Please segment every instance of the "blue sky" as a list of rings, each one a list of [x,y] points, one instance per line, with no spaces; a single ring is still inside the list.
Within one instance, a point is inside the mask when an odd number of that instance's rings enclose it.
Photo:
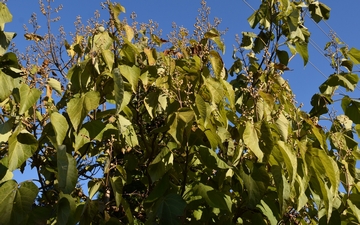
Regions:
[[[127,12],[123,16],[127,17],[134,11],[137,15],[137,21],[142,22],[146,22],[150,19],[159,23],[160,27],[163,31],[163,39],[171,30],[171,24],[174,22],[187,28],[191,31],[200,5],[200,0],[188,0],[176,1],[158,0],[154,1],[136,0],[125,0],[120,3],[125,7]],[[357,20],[360,3],[358,0],[349,0],[345,1],[323,1],[332,9],[330,18],[325,25],[322,21],[317,26],[309,17],[304,25],[310,29],[312,42],[322,50],[329,39],[325,34],[329,34],[331,29],[326,25],[328,25],[339,35],[341,39],[351,47],[355,47],[360,49],[360,43],[358,38],[360,34],[360,25]],[[304,110],[309,110],[311,96],[318,91],[318,87],[325,79],[324,75],[329,76],[333,71],[325,57],[317,51],[313,45],[309,45],[310,62],[304,69],[300,56],[296,56],[288,66],[295,71],[285,73],[284,77],[289,80],[292,88],[297,97],[298,102],[304,102]],[[252,10],[249,5],[256,9],[261,1],[248,0],[248,5],[243,1],[228,0],[228,1],[209,0],[208,5],[211,9],[211,16],[223,19],[219,29],[229,29],[224,37],[226,46],[226,52],[224,56],[224,60],[227,68],[231,67],[232,61],[231,56],[233,48],[235,34],[241,34],[242,31],[252,31],[247,22],[247,18],[252,14]],[[7,25],[6,31],[14,31],[19,34],[14,41],[20,49],[29,44],[24,38],[23,24],[27,24],[32,12],[36,12],[39,20],[44,25],[36,32],[40,35],[46,33],[46,27],[44,23],[44,18],[41,14],[36,0],[26,1],[16,0],[12,0],[7,3],[9,8],[13,15],[13,22]],[[60,4],[64,6],[59,15],[62,19],[53,26],[63,25],[66,31],[74,31],[74,26],[73,22],[79,14],[84,21],[91,17],[97,8],[100,12],[102,18],[107,19],[108,15],[106,10],[101,10],[100,1],[91,1],[77,0],[69,1],[56,1],[51,4],[55,7]],[[312,63],[323,73],[321,73],[310,64]],[[54,28],[54,32],[58,31]]]
[[[162,38],[166,39],[166,35],[171,31],[171,26],[172,22],[176,22],[178,26],[183,26],[187,28],[191,31],[200,5],[200,0],[183,0],[179,1],[159,0],[124,0],[119,2],[125,7],[127,12],[124,16],[128,17],[133,11],[137,13],[137,22],[146,22],[150,19],[159,23],[160,28],[164,31]],[[328,35],[331,27],[348,46],[360,49],[360,25],[358,17],[360,5],[359,0],[353,0],[341,1],[329,0],[331,1],[322,1],[331,8],[331,16],[327,23],[320,22],[318,27],[309,17],[304,18],[308,21],[304,24],[310,30],[312,42],[315,46],[319,46],[321,51],[329,40]],[[328,76],[333,73],[333,70],[324,56],[313,45],[309,45],[310,62],[304,69],[302,59],[298,55],[290,62],[289,67],[294,70],[283,75],[289,81],[292,88],[297,97],[297,101],[304,103],[304,110],[308,111],[311,109],[310,102],[311,96],[318,91],[318,86],[325,81],[324,75]],[[228,69],[232,64],[231,54],[235,43],[235,34],[241,35],[241,31],[252,31],[247,22],[247,19],[253,12],[249,5],[256,9],[262,1],[258,0],[248,0],[248,5],[242,0],[208,0],[208,5],[211,9],[211,17],[217,17],[223,20],[219,30],[229,29],[224,37],[226,46],[226,52],[224,56],[224,61]],[[37,32],[40,36],[46,32],[46,27],[44,19],[39,10],[38,1],[34,0],[9,0],[7,4],[13,16],[13,22],[6,25],[5,30],[15,32],[19,35],[13,40],[21,51],[30,43],[25,40],[24,36],[23,24],[27,24],[32,12],[37,13],[41,27]],[[103,19],[107,20],[108,16],[107,10],[101,10],[100,1],[88,0],[66,0],[62,1],[56,1],[51,5],[55,8],[57,5],[62,4],[63,8],[58,15],[62,18],[54,26],[62,24],[66,31],[74,31],[74,21],[79,14],[84,21],[93,16],[96,9],[98,9]],[[16,171],[15,178],[18,182],[36,177],[31,175],[21,176]],[[356,89],[352,96],[356,97],[360,97],[360,89]],[[310,64],[312,63],[322,72],[320,72]],[[334,106],[335,109],[340,109],[339,104]],[[58,32],[55,28],[53,32]],[[355,70],[360,70],[358,66]]]

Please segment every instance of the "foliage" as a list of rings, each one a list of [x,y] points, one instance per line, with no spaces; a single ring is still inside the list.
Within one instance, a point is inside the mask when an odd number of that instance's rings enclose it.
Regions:
[[[316,1],[263,0],[259,8],[248,19],[251,28],[258,27],[256,32],[243,32],[233,53],[234,63],[229,69],[225,68],[221,55],[226,49],[216,25],[197,23],[195,36],[191,36],[185,28],[176,29],[169,38],[171,47],[165,48],[167,40],[161,39],[153,25],[130,24],[118,18],[126,9],[118,3],[106,2],[110,18],[105,24],[96,23],[92,30],[75,34],[72,41],[57,43],[49,28],[49,35],[42,37],[35,33],[27,33],[26,38],[34,42],[33,48],[45,48],[43,59],[20,56],[24,67],[14,53],[6,51],[14,34],[1,30],[0,87],[1,122],[0,127],[0,199],[1,224],[263,224],[337,224],[360,223],[360,178],[356,163],[360,156],[355,134],[360,136],[360,102],[345,95],[340,102],[344,113],[331,118],[331,130],[326,130],[317,123],[320,116],[327,113],[336,90],[341,87],[353,92],[358,82],[358,75],[352,70],[353,65],[360,64],[360,49],[349,48],[335,38],[326,45],[334,70],[311,99],[312,109],[308,114],[296,106],[294,96],[288,83],[280,76],[289,69],[286,64],[298,53],[302,58],[305,65],[308,61],[307,45],[311,34],[304,25],[304,13],[308,12],[316,22],[328,19],[330,10],[327,6]],[[18,184],[13,178],[13,171],[19,169],[23,172],[31,168],[37,171],[38,179]],[[2,29],[12,17],[5,4],[1,4],[0,20]],[[201,16],[208,16],[206,4],[203,0]],[[65,47],[68,55],[67,60],[62,60],[61,47]],[[48,17],[48,8],[41,4],[42,13]],[[340,191],[340,183],[346,191]],[[35,18],[33,24],[36,32]]]

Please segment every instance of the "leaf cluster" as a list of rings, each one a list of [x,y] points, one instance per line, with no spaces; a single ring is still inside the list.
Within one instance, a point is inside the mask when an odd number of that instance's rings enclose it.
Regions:
[[[353,48],[349,49],[334,39],[326,48],[342,49],[331,55],[335,71],[320,87],[311,100],[313,108],[308,114],[296,106],[294,96],[288,83],[281,75],[287,71],[289,61],[298,53],[303,59],[305,65],[308,61],[307,45],[311,34],[304,25],[304,14],[307,10],[316,22],[328,19],[330,10],[325,4],[314,1],[264,0],[256,11],[248,19],[251,28],[258,28],[258,33],[244,31],[233,54],[234,64],[226,69],[221,54],[225,54],[225,46],[217,27],[197,20],[198,31],[192,36],[183,28],[173,35],[170,43],[160,37],[152,27],[131,25],[119,18],[126,9],[119,3],[105,2],[110,17],[109,21],[97,26],[90,32],[83,34],[77,33],[72,41],[66,41],[56,49],[50,39],[49,51],[51,56],[40,65],[23,67],[14,53],[6,51],[14,34],[0,31],[0,40],[3,50],[0,59],[0,199],[1,224],[244,224],[321,224],[360,223],[359,174],[355,164],[360,157],[356,135],[360,135],[360,102],[346,95],[341,99],[343,113],[331,119],[331,130],[325,130],[318,122],[319,117],[327,113],[329,105],[334,103],[333,96],[339,87],[353,92],[359,80],[352,66],[360,63],[360,50]],[[18,184],[13,178],[13,171],[19,169],[24,173],[30,167],[36,170],[38,178]],[[11,15],[4,4],[0,6],[0,27],[11,20]],[[37,44],[49,40],[40,38],[34,33],[26,37]],[[65,62],[56,51],[64,47],[69,59]],[[202,2],[202,17],[208,17],[207,3]],[[60,79],[53,75],[55,71],[65,76]],[[345,191],[339,189],[341,183]]]

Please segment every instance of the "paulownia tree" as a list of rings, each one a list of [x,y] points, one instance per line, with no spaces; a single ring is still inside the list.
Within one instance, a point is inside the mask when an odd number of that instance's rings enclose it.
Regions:
[[[243,32],[233,53],[234,64],[226,69],[221,56],[226,51],[217,22],[213,24],[197,20],[194,35],[184,28],[176,28],[166,40],[161,38],[154,23],[148,24],[128,23],[118,17],[126,10],[118,3],[104,2],[109,12],[110,19],[102,23],[94,22],[88,27],[79,27],[72,40],[66,40],[67,35],[61,32],[58,38],[51,33],[51,7],[40,2],[41,13],[48,19],[48,34],[44,36],[29,32],[24,36],[34,43],[30,47],[40,55],[6,51],[15,34],[3,30],[4,24],[10,22],[12,17],[5,4],[1,4],[0,12],[0,106],[0,224],[256,224],[360,224],[360,178],[356,163],[360,156],[357,142],[353,138],[360,133],[360,101],[344,95],[340,104],[345,113],[331,117],[331,128],[326,130],[317,123],[321,115],[328,113],[328,105],[335,103],[333,97],[339,87],[353,92],[358,82],[358,75],[352,71],[353,65],[360,64],[360,50],[342,45],[336,38],[325,46],[332,52],[334,71],[311,99],[312,111],[305,112],[297,105],[288,82],[282,76],[290,59],[299,54],[306,65],[308,58],[307,45],[311,34],[304,25],[304,13],[309,13],[316,22],[329,19],[330,8],[317,1],[264,0],[248,20],[253,32]],[[13,179],[13,171],[19,169],[24,173],[31,168],[37,172],[38,178],[20,183]],[[200,17],[207,18],[209,11],[203,0]],[[38,26],[34,15],[31,20],[35,32]],[[340,192],[340,183],[345,189]]]

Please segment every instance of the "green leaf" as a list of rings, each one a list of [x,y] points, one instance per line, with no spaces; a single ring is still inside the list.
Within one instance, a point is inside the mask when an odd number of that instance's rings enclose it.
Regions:
[[[310,112],[309,114],[312,116],[319,116],[328,112],[328,108],[327,105],[331,103],[331,99],[328,98],[328,95],[322,94],[314,94],[313,97],[312,95],[311,104],[313,107]]]
[[[201,96],[202,95],[196,94],[195,101],[197,109],[199,113],[199,116],[201,117],[197,118],[203,120],[204,126],[206,126],[207,120],[207,115],[208,115],[207,111],[207,107],[205,102]]]
[[[95,109],[99,106],[100,96],[99,92],[94,91],[90,91],[84,94],[76,94],[67,104],[67,111],[71,122],[76,132],[77,131],[78,131],[80,125],[90,111]]]
[[[277,225],[278,223],[278,222],[274,214],[274,213],[270,207],[262,200],[261,200],[260,204],[259,204],[255,207],[259,208],[262,213],[266,216],[269,221],[271,225]]]
[[[215,151],[204,146],[199,146],[198,150],[199,156],[199,158],[203,164],[207,167],[211,169],[229,169],[230,167],[230,166],[226,164],[223,160],[219,158]]]
[[[168,119],[167,124],[171,125],[170,126],[168,132],[179,145],[181,144],[183,137],[184,128],[186,124],[178,117],[178,113],[172,113],[172,114],[168,116]]]
[[[114,61],[114,55],[113,51],[112,51],[109,49],[101,49],[101,54],[104,61],[106,65],[110,72],[111,70],[112,72]]]
[[[19,223],[15,222],[14,223],[14,224],[18,224],[25,219],[25,216],[32,211],[33,205],[39,191],[38,187],[32,182],[30,181],[27,181],[20,183],[18,189],[16,193],[16,198],[14,199],[13,216],[13,221],[18,221]]]
[[[355,87],[359,80],[357,74],[345,73],[341,73],[343,74],[335,74],[331,75],[323,85],[325,84],[330,86],[335,87],[339,85],[347,89],[347,90],[354,91]]]
[[[17,33],[11,32],[5,32],[2,30],[0,30],[0,55],[4,55],[7,51],[12,39],[15,38],[16,34]],[[0,25],[1,27],[1,23]],[[3,27],[3,24],[2,25]]]
[[[9,171],[7,167],[4,165],[0,163],[0,184],[4,182],[12,179],[13,177],[13,173]]]
[[[156,210],[156,213],[160,220],[161,225],[162,224],[167,224],[171,225],[180,224],[180,220],[179,217],[184,214],[184,210],[186,206],[186,202],[182,199],[182,197],[177,194],[173,193],[171,193],[163,197],[158,200],[155,206]]]
[[[162,148],[160,152],[150,164],[148,170],[148,172],[150,176],[152,181],[154,182],[158,180],[168,171],[173,167],[174,159],[173,153],[167,148],[165,147],[166,148]]]
[[[130,83],[132,87],[133,92],[135,93],[137,92],[137,88],[140,75],[141,72],[139,67],[135,66],[135,65],[131,67],[127,65],[120,65],[119,68],[121,73],[127,80]]]
[[[107,50],[111,47],[113,43],[113,39],[110,36],[108,32],[100,32],[96,34],[90,39],[91,41],[92,47],[92,51],[98,51]]]
[[[89,197],[91,200],[94,196],[99,190],[103,185],[104,180],[99,180],[99,179],[97,180],[90,180],[88,183],[88,189]]]
[[[102,140],[102,136],[104,132],[106,129],[106,125],[102,122],[98,120],[94,120],[87,123],[85,123],[79,132],[75,137],[75,139],[74,150],[77,151],[83,146],[87,143],[88,143],[94,140],[100,141]]]
[[[281,163],[280,161],[279,165],[272,163],[273,164],[271,167],[271,172],[275,182],[277,193],[279,199],[279,203],[280,207],[282,213],[285,213],[287,209],[288,202],[290,198],[290,194],[291,188],[287,178],[285,177],[285,173],[282,169]],[[277,149],[276,147],[273,151],[273,155],[277,153]],[[282,157],[276,157],[275,155],[275,158],[281,158],[282,160]],[[281,160],[276,159],[279,161]]]
[[[113,17],[117,23],[118,24],[120,24],[120,22],[119,18],[118,18],[121,12],[125,13],[126,11],[124,7],[119,3],[113,4],[114,3],[110,4],[109,3],[109,8],[111,13]]]
[[[151,118],[153,119],[155,115],[154,114],[156,113],[157,107],[159,103],[158,101],[159,97],[159,92],[151,92],[145,97],[144,102],[144,104]]]
[[[292,148],[282,141],[278,141],[277,144],[277,146],[281,152],[282,156],[288,172],[290,184],[292,186],[294,183],[297,172],[297,157],[295,153]]]
[[[313,2],[309,5],[309,10],[311,14],[311,18],[317,23],[319,23],[322,19],[327,20],[329,19],[330,15],[330,8],[324,4],[317,1]]]
[[[0,102],[4,101],[4,100],[10,96],[13,90],[16,86],[15,81],[15,79],[10,76],[6,74],[1,70],[0,71]]]
[[[125,212],[126,217],[127,217],[129,224],[134,224],[134,221],[131,209],[129,205],[125,199],[123,197],[122,199],[121,204]]]
[[[224,64],[221,57],[217,51],[213,50],[212,49],[209,53],[209,59],[213,69],[216,78],[217,77],[219,79],[224,79],[226,76],[226,72],[224,66]]]
[[[118,118],[117,123],[118,128],[121,134],[125,139],[127,145],[131,147],[135,147],[135,146],[139,145],[137,135],[131,122],[123,116],[119,114]]]
[[[69,127],[68,123],[65,117],[59,113],[57,112],[53,112],[50,117],[51,124],[55,132],[57,145],[62,145],[63,142],[67,134]]]
[[[201,183],[197,183],[192,189],[194,193],[194,195],[198,195],[202,197],[209,205],[211,207],[222,209],[231,212],[232,208],[232,202],[230,196],[227,195],[220,191],[215,190],[213,187]]]
[[[225,80],[220,81],[222,82],[225,92],[225,96],[226,96],[229,102],[230,108],[233,110],[235,110],[235,92],[233,86]]]
[[[247,162],[243,164],[240,169],[240,175],[246,188],[248,195],[249,206],[251,207],[255,207],[259,203],[266,191],[268,184],[270,180],[268,172],[265,170],[265,166],[259,163],[253,163],[250,161],[245,161]]]
[[[144,53],[145,53],[147,57],[148,65],[153,66],[156,64],[156,51],[153,50],[155,49],[144,48]]]
[[[276,49],[276,53],[280,63],[286,66],[288,65],[289,60],[289,56],[287,51],[277,50]]]
[[[13,209],[13,204],[15,199],[17,187],[17,183],[13,180],[9,180],[1,185],[0,188],[0,207],[1,223],[4,224],[11,224],[11,217]]]
[[[65,194],[71,194],[71,193],[74,189],[77,182],[78,174],[78,172],[76,166],[76,161],[70,154],[66,152],[66,145],[62,145],[58,147],[57,152],[57,168],[58,172],[57,177],[59,184],[59,189]]]
[[[49,78],[47,82],[50,86],[52,88],[60,95],[62,94],[62,90],[60,81],[57,80],[53,78]]]
[[[0,125],[0,143],[5,142],[7,142],[12,133],[12,129],[14,125],[15,120],[16,119],[12,118],[1,124]]]
[[[246,124],[243,136],[243,139],[245,144],[249,149],[249,150],[253,152],[260,162],[263,160],[264,154],[260,148],[259,145],[259,138],[256,130],[255,127],[251,122],[247,121]]]
[[[353,214],[356,218],[358,223],[360,223],[360,209],[354,204],[353,203],[350,199],[347,199],[347,204],[353,213]]]
[[[351,48],[348,52],[348,55],[351,61],[355,64],[360,64],[360,50],[359,50],[355,48]]]
[[[346,96],[342,99],[342,103],[341,104],[346,116],[347,116],[356,124],[360,124],[360,116],[359,118],[360,112],[360,102],[355,101],[350,98],[347,96]]]
[[[330,17],[330,11],[331,9],[326,5],[320,2],[319,5],[322,15],[324,20],[328,20]]]
[[[96,71],[91,57],[90,57],[79,63],[76,63],[68,72],[66,76],[71,82],[70,89],[74,94],[77,93],[87,92],[91,81],[92,79],[92,75],[98,72]]]
[[[31,181],[27,181],[23,182],[18,185],[14,180],[10,180],[0,185],[0,209],[1,219],[0,224],[23,224],[26,218],[28,213],[32,210],[32,207],[39,190],[35,184]]]
[[[240,47],[245,48],[243,49],[249,50],[253,48],[254,40],[257,36],[255,33],[251,32],[242,32],[242,36],[243,35]]]
[[[0,22],[1,30],[5,29],[4,28],[4,24],[12,21],[12,15],[9,10],[5,3],[0,3]]]
[[[98,215],[99,211],[99,207],[101,207],[101,204],[99,204],[99,201],[95,200],[91,200],[88,198],[87,197],[85,204],[80,208],[81,212],[80,220],[80,224],[86,224],[84,225],[92,224],[94,221],[94,217],[96,217]],[[77,212],[76,210],[76,214],[79,214],[78,210]]]
[[[122,104],[124,97],[124,85],[122,77],[118,68],[115,68],[113,71],[114,88],[115,95],[116,109],[116,114],[118,114],[122,111],[124,107]]]
[[[308,61],[309,56],[308,53],[308,47],[307,43],[303,42],[296,42],[295,44],[296,50],[300,55],[303,58],[304,64],[305,67]]]
[[[360,138],[360,124],[356,124],[355,127],[356,132],[359,138]]]
[[[34,136],[27,131],[25,130],[19,131],[19,127],[18,130],[13,133],[9,139],[9,156],[8,161],[9,159],[8,167],[10,171],[14,171],[14,170],[19,168],[27,159],[33,155],[36,150],[38,146],[38,143]]]
[[[333,196],[336,196],[340,182],[339,169],[336,163],[331,157],[327,155],[325,151],[320,149],[315,148],[311,148],[311,151],[306,152],[310,154],[312,166],[316,173],[316,176],[322,179],[323,180],[329,180],[331,185],[330,187]]]
[[[136,59],[136,55],[139,54],[135,46],[134,46],[130,43],[125,43],[122,48],[120,52],[120,55],[129,62],[133,64],[134,64]]]
[[[209,39],[215,42],[219,48],[222,52],[222,54],[225,54],[225,46],[223,42],[221,41],[221,37],[219,33],[215,28],[211,28],[209,31],[204,34],[204,37]]]
[[[341,62],[341,66],[343,66],[347,68],[347,70],[351,72],[353,68],[353,64],[354,65],[352,61],[351,60],[347,60],[343,59]]]
[[[277,120],[276,121],[276,125],[278,128],[280,132],[282,140],[285,141],[289,140],[288,139],[288,138],[290,123],[286,117],[285,117],[283,113],[280,113],[280,114]]]
[[[111,183],[112,190],[114,194],[115,198],[116,206],[119,207],[122,201],[123,187],[123,181],[121,177],[111,177],[110,181]]]
[[[217,79],[210,77],[205,80],[205,86],[210,93],[211,93],[211,99],[214,103],[218,104],[223,102],[225,95],[225,91],[222,83]],[[203,95],[204,100],[206,100]]]
[[[23,83],[20,87],[19,90],[20,96],[20,100],[19,113],[20,115],[25,113],[30,107],[34,105],[39,98],[41,94],[41,91],[35,88],[30,88],[27,84]]]
[[[169,187],[169,176],[167,175],[163,176],[162,177],[158,182],[155,187],[150,193],[148,197],[146,198],[145,203],[149,203],[153,202],[163,196],[165,196],[164,195],[166,191]]]
[[[74,224],[74,216],[76,209],[76,205],[75,200],[71,195],[67,194],[60,193],[57,209],[57,224],[61,225]]]

